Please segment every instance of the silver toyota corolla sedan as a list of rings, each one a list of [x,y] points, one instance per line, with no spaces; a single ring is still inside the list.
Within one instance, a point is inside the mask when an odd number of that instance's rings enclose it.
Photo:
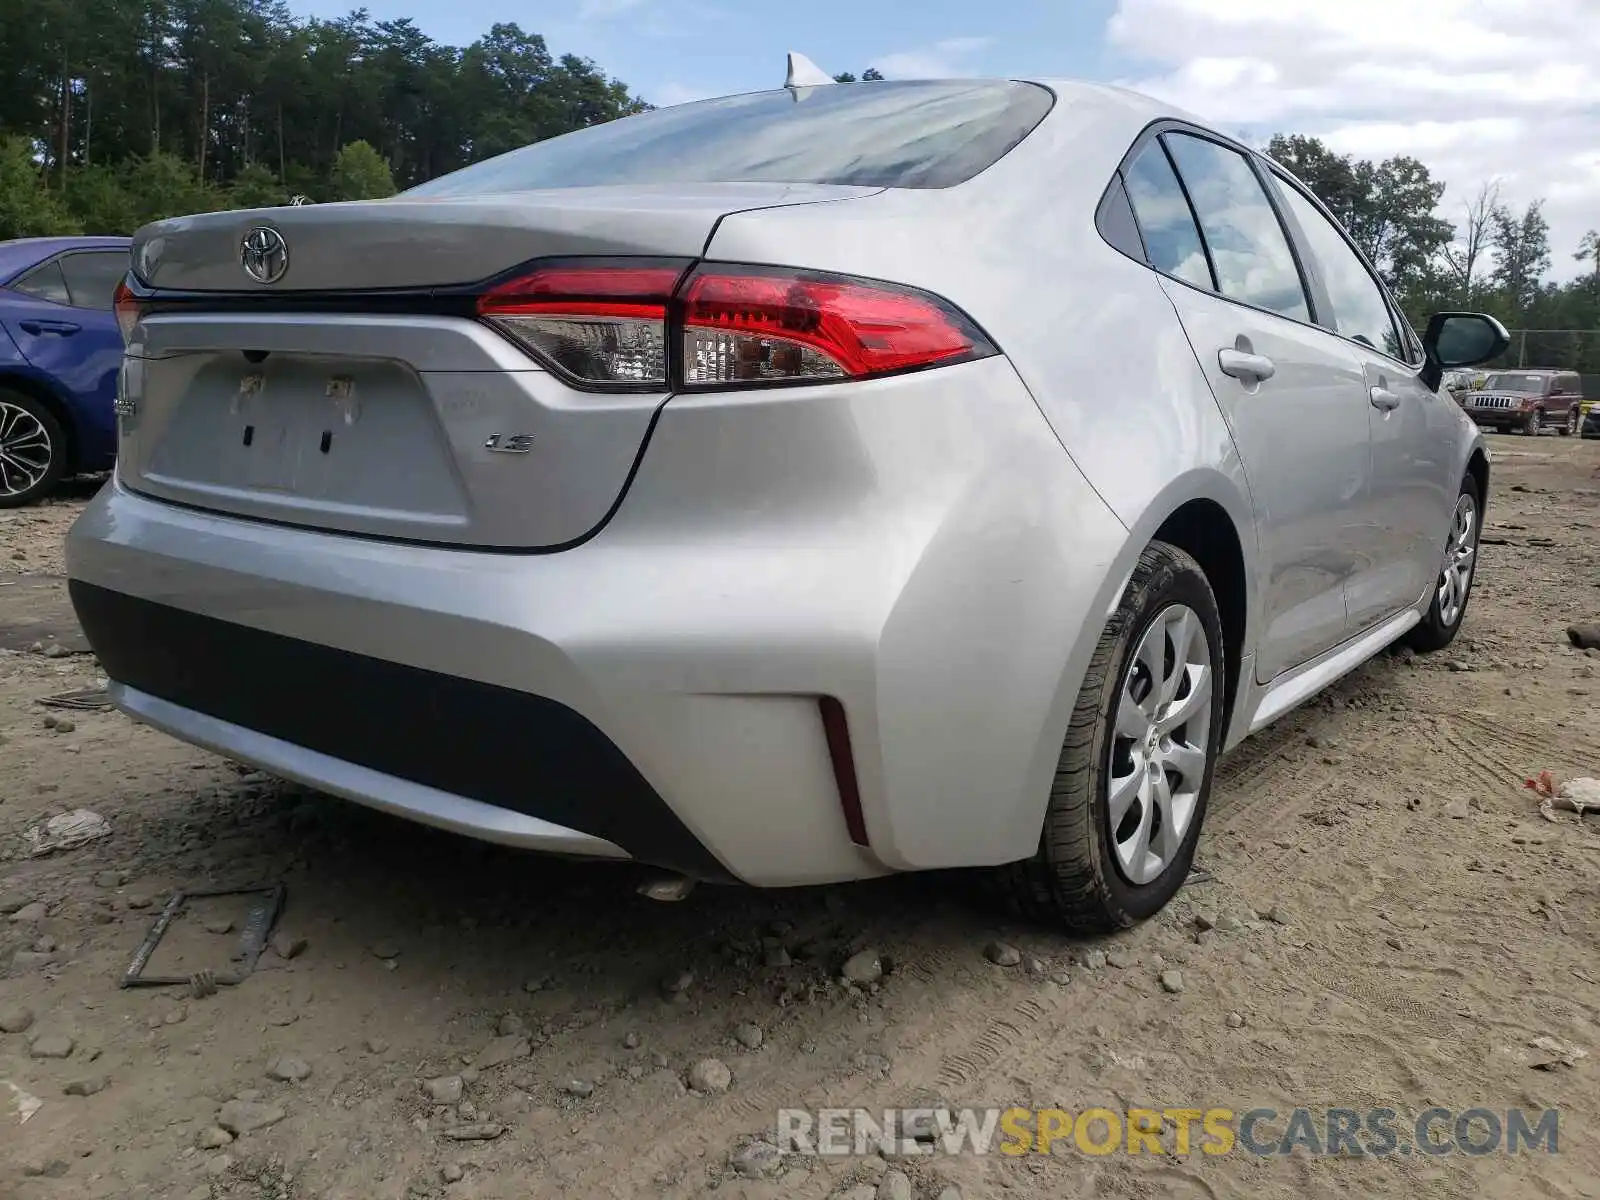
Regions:
[[[1469,596],[1490,466],[1478,432],[1439,384],[1442,371],[1499,354],[1505,331],[1480,315],[1440,315],[1420,339],[1327,210],[1276,164],[1150,99],[1083,83],[966,80],[790,87],[654,111],[525,147],[383,201],[190,216],[145,227],[117,307],[125,332],[118,473],[70,532],[71,597],[122,711],[180,738],[352,800],[478,838],[566,855],[633,859],[693,878],[779,886],[950,867],[997,867],[1022,909],[1084,930],[1121,927],[1157,912],[1189,872],[1218,756],[1399,638],[1435,650],[1455,637]]]

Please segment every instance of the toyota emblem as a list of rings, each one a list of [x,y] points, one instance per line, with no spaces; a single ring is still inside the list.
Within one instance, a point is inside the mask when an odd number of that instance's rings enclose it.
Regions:
[[[250,229],[240,242],[240,260],[245,273],[253,280],[262,284],[272,284],[282,278],[289,266],[288,248],[282,234],[272,227],[258,226]]]

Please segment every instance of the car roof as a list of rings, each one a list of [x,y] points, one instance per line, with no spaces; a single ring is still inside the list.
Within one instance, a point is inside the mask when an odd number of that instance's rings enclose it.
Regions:
[[[1070,100],[1074,94],[1095,95],[1104,101],[1119,102],[1131,113],[1148,116],[1150,120],[1165,117],[1183,118],[1204,126],[1210,124],[1200,118],[1148,95],[1116,85],[1061,77],[1019,77],[1021,82],[1030,82],[1049,88],[1063,100]]]
[[[36,264],[64,251],[88,249],[128,249],[133,239],[122,236],[58,236],[26,238],[0,241],[0,283],[5,283]]]

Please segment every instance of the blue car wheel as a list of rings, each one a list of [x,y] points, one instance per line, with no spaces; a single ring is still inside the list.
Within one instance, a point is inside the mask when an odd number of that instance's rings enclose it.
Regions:
[[[59,424],[49,410],[30,396],[14,391],[0,390],[0,508],[20,507],[39,499],[51,489],[63,474],[66,456],[65,438]]]

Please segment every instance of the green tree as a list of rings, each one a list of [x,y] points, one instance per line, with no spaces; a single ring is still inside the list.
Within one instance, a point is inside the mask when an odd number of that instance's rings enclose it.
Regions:
[[[1464,222],[1456,228],[1456,238],[1441,251],[1445,271],[1451,278],[1453,296],[1461,307],[1471,309],[1477,295],[1494,228],[1494,214],[1499,205],[1499,185],[1492,181],[1482,185],[1472,199],[1464,205]]]
[[[34,147],[33,161],[49,186],[100,227],[122,218],[106,187],[109,176],[85,173],[85,168],[108,168],[125,182],[138,161],[173,155],[212,190],[207,202],[257,196],[262,178],[255,172],[237,189],[241,176],[257,164],[270,170],[289,192],[331,195],[335,164],[344,146],[363,140],[388,164],[396,186],[409,186],[497,152],[649,107],[585,57],[553,53],[543,37],[512,24],[497,25],[466,49],[435,42],[408,20],[374,21],[364,9],[333,20],[296,20],[280,0],[38,0],[30,4],[0,4],[0,60],[8,69],[6,89],[0,89],[0,136],[20,135]],[[81,204],[69,197],[80,186],[94,190]]]
[[[1404,293],[1431,285],[1439,256],[1452,240],[1453,226],[1435,213],[1445,186],[1433,179],[1426,165],[1413,158],[1397,155],[1378,164],[1337,154],[1317,138],[1279,134],[1270,139],[1266,152],[1308,186],[1339,220],[1389,285]]]
[[[75,233],[81,228],[56,195],[47,190],[44,184],[35,146],[27,139],[13,136],[0,141],[0,239]]]
[[[1588,262],[1592,264],[1592,273],[1596,286],[1600,288],[1600,230],[1590,229],[1582,238],[1573,259],[1579,262]]]
[[[225,196],[196,177],[194,165],[171,153],[160,152],[131,160],[125,169],[123,180],[134,228],[149,222],[176,215],[222,210],[227,207]]]
[[[834,75],[835,82],[846,83],[883,81],[884,77],[875,67],[868,67],[859,78],[851,72],[844,72]]]
[[[341,201],[383,198],[395,194],[396,189],[389,166],[372,146],[363,140],[358,140],[343,147],[335,161],[330,180],[332,199]]]
[[[1497,206],[1492,215],[1492,241],[1498,261],[1490,280],[1501,296],[1514,320],[1521,322],[1540,294],[1541,282],[1551,263],[1548,241],[1548,224],[1542,213],[1543,200],[1535,200],[1519,216],[1504,206]]]
[[[270,169],[258,163],[253,163],[243,168],[236,176],[228,193],[228,199],[232,208],[255,208],[281,206],[288,203],[289,193]]]
[[[1277,134],[1269,140],[1265,153],[1287,169],[1312,191],[1342,224],[1349,225],[1364,194],[1349,156],[1335,154],[1320,139],[1298,135]]]
[[[72,173],[66,197],[67,204],[86,234],[130,234],[140,222],[122,172],[107,166],[94,165],[79,168]]]

